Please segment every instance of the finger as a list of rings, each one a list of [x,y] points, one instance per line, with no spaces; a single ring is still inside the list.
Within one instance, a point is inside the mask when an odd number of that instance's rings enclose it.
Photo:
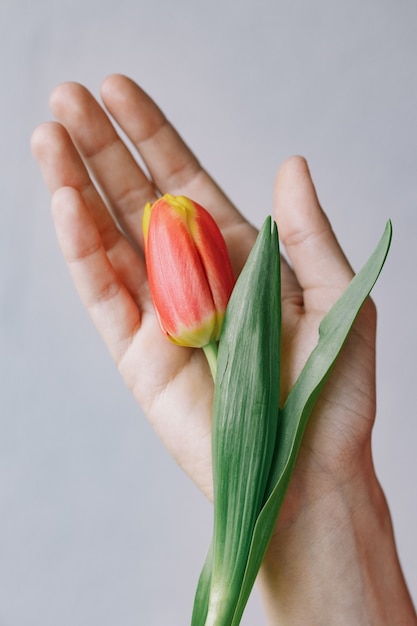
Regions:
[[[156,186],[161,193],[183,194],[202,204],[211,212],[221,229],[244,222],[243,218],[220,189],[202,168],[198,161],[154,102],[132,80],[120,75],[107,77],[102,86],[102,97],[106,107],[137,148],[147,167]]]
[[[300,157],[292,157],[283,164],[278,173],[274,192],[274,214],[277,221],[280,236],[297,279],[304,293],[304,304],[307,308],[311,307],[325,311],[353,277],[353,272],[333,233],[330,223],[320,206],[306,161]]]
[[[104,248],[116,271],[134,296],[139,293],[144,278],[143,261],[125,238],[121,234],[90,178],[88,172],[67,132],[63,126],[55,122],[40,125],[32,135],[32,149],[51,194],[55,193],[60,187],[70,187],[76,189],[81,194],[88,209],[95,222]]]
[[[57,87],[51,95],[50,106],[57,119],[66,127],[95,180],[107,199],[121,227],[134,240],[136,245],[141,245],[142,238],[140,212],[147,201],[155,201],[156,197],[153,186],[119,136],[105,112],[87,89],[77,83],[66,83]]]
[[[58,241],[76,287],[96,326],[116,361],[120,361],[128,349],[140,325],[141,319],[139,308],[110,262],[101,240],[100,235],[81,194],[73,188],[61,188],[53,194],[52,209]]]
[[[44,179],[51,194],[61,187],[71,187],[77,189],[82,195],[88,205],[95,220],[106,249],[110,249],[121,236],[115,225],[93,183],[69,135],[62,125],[54,122],[50,122],[41,125],[34,132],[32,136],[31,147],[42,173]]]

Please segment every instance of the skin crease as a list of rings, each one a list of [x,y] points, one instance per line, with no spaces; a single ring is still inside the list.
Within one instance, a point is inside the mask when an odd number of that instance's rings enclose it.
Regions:
[[[164,193],[188,196],[209,210],[223,232],[237,276],[257,236],[254,230],[207,174],[151,99],[127,77],[113,74],[102,83],[101,106],[83,85],[63,83],[51,94],[50,105],[56,121],[43,124],[34,131],[31,147],[52,196],[52,209],[58,240],[80,297],[117,364],[121,374],[169,452],[209,499],[212,495],[210,418],[213,386],[203,351],[174,346],[162,336],[150,299],[143,256],[141,230],[142,207]],[[388,509],[372,465],[371,433],[375,417],[375,347],[376,309],[370,299],[363,308],[310,419],[284,505],[258,580],[268,625],[417,625],[417,619],[398,561]],[[319,204],[306,161],[300,157],[291,157],[279,168],[274,187],[274,215],[290,264],[282,261],[283,332],[282,337],[282,402],[296,379],[315,344],[320,321],[354,275]],[[110,119],[114,118],[135,146],[149,172],[144,173],[115,131]]]

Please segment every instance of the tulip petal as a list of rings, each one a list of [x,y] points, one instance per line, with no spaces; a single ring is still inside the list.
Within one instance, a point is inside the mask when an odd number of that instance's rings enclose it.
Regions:
[[[148,261],[148,277],[154,303],[166,333],[175,339],[186,327],[192,331],[201,326],[203,321],[207,321],[213,317],[213,303],[211,293],[208,288],[204,270],[200,258],[189,233],[180,217],[175,213],[164,210],[161,204],[153,210],[151,217],[152,228],[148,231],[147,249]]]
[[[234,280],[230,261],[225,243],[217,226],[210,214],[201,206],[182,196],[175,197],[167,194],[152,205],[146,205],[143,217],[143,230],[149,285],[153,301],[162,329],[169,339],[180,346],[202,347],[219,338],[227,303],[233,288]]]
[[[195,214],[196,228],[193,234],[195,243],[203,263],[208,281],[211,288],[212,295],[216,310],[225,312],[231,294],[235,283],[235,278],[231,266],[225,242],[217,226],[207,211],[200,207],[200,210]]]

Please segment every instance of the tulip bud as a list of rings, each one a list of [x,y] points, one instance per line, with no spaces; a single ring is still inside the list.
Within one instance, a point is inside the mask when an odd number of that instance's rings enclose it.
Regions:
[[[178,345],[193,347],[203,347],[219,339],[227,304],[234,285],[234,277],[225,242],[216,223],[208,212],[201,206],[185,197],[166,194],[152,205],[148,203],[144,208],[143,223],[144,245],[150,291],[162,330],[171,341]]]

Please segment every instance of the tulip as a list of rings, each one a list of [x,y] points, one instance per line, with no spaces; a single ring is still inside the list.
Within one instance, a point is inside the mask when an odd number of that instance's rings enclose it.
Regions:
[[[169,339],[177,345],[193,347],[204,347],[219,340],[225,312],[235,281],[225,242],[215,221],[203,207],[183,196],[174,196],[166,194],[152,205],[148,203],[144,208],[143,224],[144,245],[149,285],[152,298],[162,330]]]

